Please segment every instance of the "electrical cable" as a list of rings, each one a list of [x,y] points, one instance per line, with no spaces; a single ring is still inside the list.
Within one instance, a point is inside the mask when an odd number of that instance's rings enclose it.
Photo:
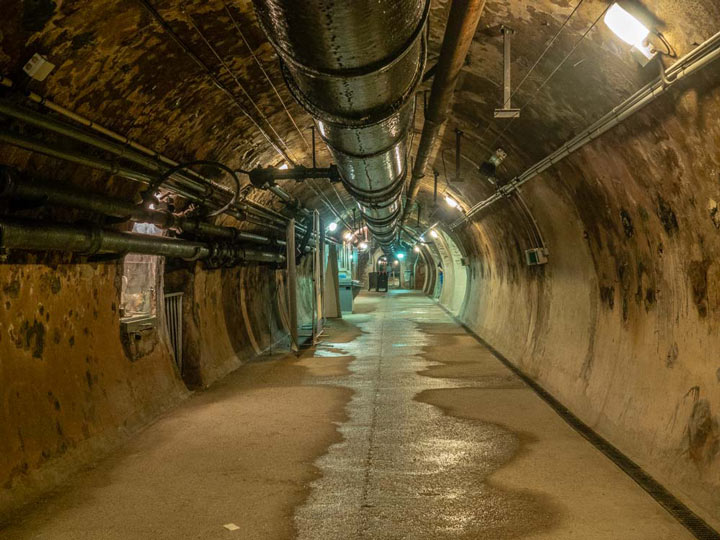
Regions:
[[[230,200],[225,205],[218,209],[207,214],[208,217],[213,217],[224,212],[233,205],[236,201],[241,188],[241,184],[236,172],[220,162],[209,160],[197,160],[181,164],[169,169],[164,173],[155,181],[148,186],[143,195],[143,201],[147,204],[150,196],[154,197],[155,192],[161,187],[165,181],[173,175],[192,166],[199,165],[207,165],[216,167],[221,169],[228,173],[234,180],[236,188]]]
[[[258,106],[237,77],[210,42],[195,22],[191,14],[187,13],[183,7],[183,12],[187,17],[190,24],[230,76],[241,91],[246,97],[260,116],[280,142],[287,152],[290,154],[290,150],[287,144],[275,129],[267,117]]]
[[[179,47],[199,66],[204,70],[217,88],[224,92],[258,130],[272,146],[274,150],[290,163],[294,163],[284,150],[277,145],[259,123],[254,119],[231,91],[221,82],[208,65],[195,54],[175,32],[148,0],[137,0],[152,16],[155,20]]]
[[[579,0],[579,1],[557,31],[546,47],[517,86],[512,90],[510,97],[510,101],[512,99],[541,61],[553,45],[564,29],[570,20],[575,14],[582,4],[583,4],[584,0]],[[487,133],[493,124],[494,119],[489,122],[487,127],[478,138],[481,140]]]
[[[223,0],[223,6],[234,27],[239,35],[259,68],[270,85],[285,111],[307,148],[310,148],[310,145],[297,124],[276,87],[267,73],[254,51],[251,47],[240,27],[236,21],[227,5]]]
[[[535,101],[534,100],[540,92],[554,76],[576,50],[580,44],[595,27],[611,6],[609,3],[608,5],[593,22],[576,42],[570,51],[548,76],[523,105],[520,109],[521,112]],[[489,146],[493,148],[495,145],[509,129],[510,127],[517,118],[517,116],[508,122],[505,127],[495,138]]]

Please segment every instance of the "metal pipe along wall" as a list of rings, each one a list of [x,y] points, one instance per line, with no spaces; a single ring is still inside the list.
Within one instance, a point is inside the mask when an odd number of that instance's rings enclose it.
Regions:
[[[260,23],[280,57],[286,82],[294,96],[315,119],[319,132],[336,161],[345,187],[354,198],[371,232],[384,248],[389,248],[402,213],[402,193],[407,170],[407,139],[412,113],[411,98],[422,78],[425,61],[424,27],[428,14],[429,0],[358,0],[330,3],[320,0],[310,0],[302,3],[290,0],[253,0]]]

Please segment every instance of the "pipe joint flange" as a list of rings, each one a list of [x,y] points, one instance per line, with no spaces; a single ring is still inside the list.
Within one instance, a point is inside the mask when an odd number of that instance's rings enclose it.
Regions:
[[[373,63],[356,68],[344,69],[332,69],[320,70],[296,60],[292,55],[280,45],[263,22],[262,17],[258,17],[259,25],[276,51],[283,64],[289,64],[297,71],[311,78],[344,79],[364,77],[384,73],[390,69],[410,52],[418,38],[424,38],[424,29],[428,19],[431,1],[426,0],[424,8],[418,24],[406,41],[398,50],[387,57]]]
[[[345,188],[360,204],[376,208],[383,208],[393,204],[401,193],[404,185],[404,181],[405,175],[400,177],[387,188],[372,191],[362,190],[346,182],[342,182]]]
[[[89,224],[89,229],[90,243],[88,249],[84,251],[80,252],[81,255],[90,256],[97,254],[100,250],[102,246],[103,232],[101,228],[94,224]]]
[[[398,99],[384,107],[359,118],[350,118],[331,113],[323,109],[303,93],[293,78],[291,72],[282,60],[280,61],[282,75],[291,94],[312,117],[325,123],[338,127],[351,129],[361,127],[368,127],[381,123],[394,115],[406,104],[410,101],[422,79],[425,63],[427,45],[424,35],[421,35],[421,51],[417,69],[410,84],[404,92]]]

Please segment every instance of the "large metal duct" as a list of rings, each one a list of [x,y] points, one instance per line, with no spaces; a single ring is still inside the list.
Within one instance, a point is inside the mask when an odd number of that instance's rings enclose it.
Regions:
[[[320,133],[336,160],[345,187],[355,199],[373,235],[386,250],[391,245],[402,211],[402,194],[407,168],[407,137],[412,115],[411,99],[417,86],[421,82],[425,61],[424,27],[428,14],[430,0],[356,0],[348,1],[316,0],[253,0],[262,27],[280,57],[286,82],[294,96],[316,121]]]

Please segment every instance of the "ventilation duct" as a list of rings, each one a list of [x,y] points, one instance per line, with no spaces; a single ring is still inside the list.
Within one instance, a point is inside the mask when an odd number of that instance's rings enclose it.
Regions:
[[[279,0],[253,0],[260,24],[280,57],[285,80],[294,97],[313,117],[338,166],[345,187],[354,198],[374,237],[385,250],[392,244],[402,211],[402,194],[407,168],[407,137],[412,117],[411,99],[422,78],[425,61],[424,27],[429,8],[429,0],[356,0],[344,2]]]

